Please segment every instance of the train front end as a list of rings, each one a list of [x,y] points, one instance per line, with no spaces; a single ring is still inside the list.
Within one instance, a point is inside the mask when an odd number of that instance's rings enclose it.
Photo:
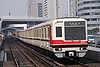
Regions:
[[[87,24],[86,20],[77,18],[70,18],[66,19],[63,19],[57,20],[53,23],[52,28],[52,33],[51,37],[52,36],[51,40],[50,44],[51,42],[51,47],[52,47],[54,52],[57,57],[73,57],[71,56],[83,57],[86,53],[88,44],[87,39]]]

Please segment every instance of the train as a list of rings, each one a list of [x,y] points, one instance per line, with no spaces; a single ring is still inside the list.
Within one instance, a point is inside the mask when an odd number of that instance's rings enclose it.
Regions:
[[[34,25],[34,26],[24,30],[17,31],[15,34],[17,38],[27,43],[31,44],[40,48],[44,50],[46,51],[42,51],[49,54],[52,53],[58,58],[78,56],[76,57],[84,57],[85,53],[86,55],[88,45],[87,36],[87,21],[84,19],[77,17],[68,17],[66,18],[59,18],[48,21],[37,25]],[[48,53],[49,52],[51,53]]]

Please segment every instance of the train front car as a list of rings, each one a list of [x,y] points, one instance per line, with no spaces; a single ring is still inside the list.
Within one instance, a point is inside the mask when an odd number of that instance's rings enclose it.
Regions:
[[[69,18],[67,19],[59,19],[54,21],[51,28],[52,29],[51,34],[52,34],[51,37],[51,43],[50,41],[51,47],[52,47],[55,54],[58,58],[67,57],[73,57],[71,56],[75,57],[75,56],[79,57],[83,57],[86,53],[88,44],[87,39],[87,24],[86,20],[78,18]]]

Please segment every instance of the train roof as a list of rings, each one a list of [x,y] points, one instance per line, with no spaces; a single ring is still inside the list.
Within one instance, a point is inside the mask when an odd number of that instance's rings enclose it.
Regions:
[[[80,21],[84,21],[86,20],[78,17],[66,17],[64,18],[59,18],[53,19],[49,21],[44,22],[37,25],[35,25],[25,30],[27,30],[32,29],[37,27],[50,24],[57,21],[76,21],[74,20],[78,21],[82,20]]]

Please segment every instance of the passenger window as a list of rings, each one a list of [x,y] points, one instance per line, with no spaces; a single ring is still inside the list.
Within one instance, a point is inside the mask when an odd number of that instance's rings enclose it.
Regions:
[[[48,38],[50,38],[50,32],[51,34],[50,28],[49,26],[48,29]]]
[[[62,37],[62,27],[56,27],[56,37]]]
[[[44,38],[43,28],[42,31],[42,38]]]
[[[46,28],[44,28],[45,30],[45,38],[47,38],[47,37],[46,34],[47,36],[46,29]]]

